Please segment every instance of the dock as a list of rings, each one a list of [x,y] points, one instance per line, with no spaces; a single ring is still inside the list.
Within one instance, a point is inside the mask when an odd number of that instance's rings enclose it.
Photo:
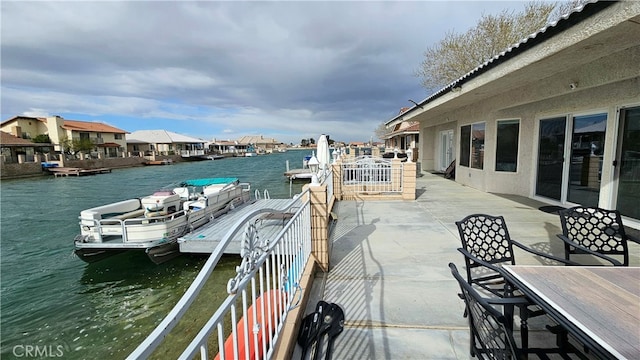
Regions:
[[[148,160],[143,163],[145,165],[170,165],[173,163],[172,159],[164,159],[162,160]]]
[[[288,177],[290,180],[311,179],[312,175],[310,169],[292,169],[294,170],[285,171],[284,176]]]
[[[307,159],[303,161],[303,168],[294,169],[290,169],[290,165],[288,159],[286,162],[286,171],[284,172],[284,176],[288,177],[290,181],[295,180],[310,180],[312,177],[312,173],[306,163]]]
[[[219,217],[215,218],[207,224],[182,237],[178,238],[180,252],[184,253],[211,254],[230,229],[234,227],[238,221],[246,215],[256,210],[270,208],[279,211],[284,211],[292,207],[300,199],[259,199],[244,204]],[[261,237],[268,237],[277,234],[284,226],[288,218],[279,214],[274,214],[278,216],[264,216],[255,220],[259,226],[258,230]],[[240,254],[240,242],[245,233],[241,231],[227,248],[224,254]]]
[[[103,168],[87,169],[68,167],[51,167],[46,169],[56,177],[61,176],[83,176],[99,174],[106,173],[110,173],[112,169],[108,168]]]

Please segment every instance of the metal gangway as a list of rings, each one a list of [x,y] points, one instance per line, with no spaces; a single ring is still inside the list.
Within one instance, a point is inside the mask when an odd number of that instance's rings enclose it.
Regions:
[[[238,235],[243,233],[240,253],[242,260],[236,270],[236,274],[227,284],[228,296],[182,353],[179,359],[192,359],[199,353],[201,359],[210,359],[217,355],[221,358],[260,358],[267,359],[272,356],[289,310],[295,307],[302,292],[298,284],[311,253],[311,211],[309,189],[292,198],[292,205],[286,209],[260,208],[244,215],[226,234],[210,256],[196,278],[176,305],[144,341],[126,359],[147,359],[177,324],[197,297],[227,248]],[[268,219],[287,219],[282,224],[282,229],[274,236],[261,236],[261,224]],[[217,349],[209,349],[209,341],[217,342]]]

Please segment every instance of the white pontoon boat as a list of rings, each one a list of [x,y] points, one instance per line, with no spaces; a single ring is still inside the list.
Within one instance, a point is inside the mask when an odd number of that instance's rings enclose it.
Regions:
[[[185,181],[175,188],[159,190],[146,197],[126,200],[104,205],[81,211],[80,218],[81,233],[74,238],[75,253],[79,258],[87,262],[94,262],[124,251],[137,250],[144,250],[152,261],[159,264],[180,255],[177,238],[188,233],[250,199],[250,184],[241,182],[236,178],[206,178]]]

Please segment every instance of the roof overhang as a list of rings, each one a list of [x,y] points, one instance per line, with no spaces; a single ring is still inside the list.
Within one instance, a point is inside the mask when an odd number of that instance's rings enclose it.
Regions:
[[[599,59],[623,50],[640,46],[640,2],[613,2],[603,1],[588,4],[579,12],[575,12],[554,24],[550,25],[467,74],[419,103],[407,111],[386,122],[385,126],[392,126],[402,121],[410,120],[421,122],[439,115],[489,99],[506,93],[528,89],[542,78],[566,72],[576,67],[594,62]],[[522,103],[541,100],[562,94],[540,91],[535,94],[527,94]],[[623,70],[628,72],[621,75],[631,78],[637,75],[637,69]],[[582,83],[580,88],[589,87],[588,83]],[[567,83],[566,92],[573,91]],[[601,81],[591,86],[604,85]],[[513,106],[521,105],[514,101]]]

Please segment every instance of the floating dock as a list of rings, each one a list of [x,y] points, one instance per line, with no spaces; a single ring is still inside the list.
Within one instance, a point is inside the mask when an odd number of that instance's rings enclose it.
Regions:
[[[143,163],[145,165],[170,165],[173,163],[172,159],[164,159],[162,160],[148,160]]]
[[[180,252],[185,253],[211,254],[227,233],[235,226],[238,221],[246,215],[256,210],[269,208],[278,211],[271,216],[267,214],[255,219],[249,220],[259,223],[258,232],[261,237],[268,237],[276,235],[285,225],[292,214],[285,212],[284,214],[279,212],[292,208],[300,199],[259,199],[252,202],[246,203],[211,221],[207,224],[182,237],[178,238]],[[240,254],[240,244],[245,231],[240,231],[226,249],[225,254]]]
[[[64,167],[50,167],[46,169],[51,173],[53,173],[56,177],[61,176],[82,176],[99,174],[106,173],[110,173],[112,169],[108,168],[84,169],[80,168]]]
[[[285,171],[284,176],[288,177],[291,180],[307,180],[312,178],[312,174],[310,170],[308,169],[292,169],[294,170]]]

